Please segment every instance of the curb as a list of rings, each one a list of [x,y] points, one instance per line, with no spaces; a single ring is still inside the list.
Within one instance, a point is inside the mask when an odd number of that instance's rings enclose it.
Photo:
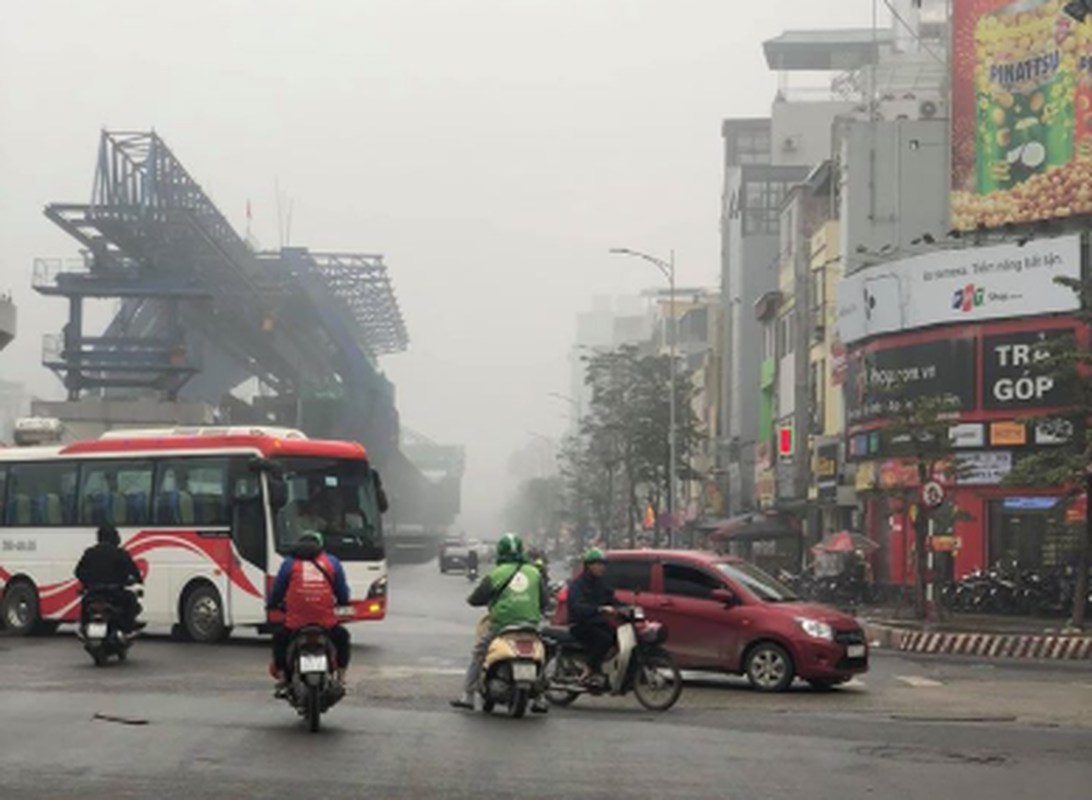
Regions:
[[[936,633],[907,630],[886,625],[864,622],[863,626],[869,641],[877,647],[905,652],[935,655],[961,655],[982,657],[1060,660],[1092,660],[1092,636],[1026,635],[972,633]]]

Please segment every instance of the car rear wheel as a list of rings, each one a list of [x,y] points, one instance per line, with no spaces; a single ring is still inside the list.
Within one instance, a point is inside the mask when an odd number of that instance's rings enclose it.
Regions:
[[[773,642],[763,642],[754,647],[748,655],[746,663],[746,674],[751,684],[756,690],[764,692],[783,692],[790,686],[795,676],[795,670],[791,657],[784,647]]]

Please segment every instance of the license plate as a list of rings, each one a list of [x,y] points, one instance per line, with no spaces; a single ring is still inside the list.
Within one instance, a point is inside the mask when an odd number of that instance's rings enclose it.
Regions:
[[[850,658],[864,658],[866,654],[866,649],[865,645],[851,645],[847,647],[847,656]]]
[[[89,623],[87,630],[87,636],[90,638],[96,638],[100,639],[106,637],[108,632],[108,626],[104,623]]]
[[[326,673],[328,668],[328,663],[327,656],[323,654],[314,655],[302,654],[299,660],[301,674],[314,673]]]
[[[516,681],[533,681],[537,679],[537,665],[533,663],[517,662],[513,666],[513,676]]]
[[[354,617],[356,612],[354,606],[340,606],[335,609],[336,615],[340,617]]]

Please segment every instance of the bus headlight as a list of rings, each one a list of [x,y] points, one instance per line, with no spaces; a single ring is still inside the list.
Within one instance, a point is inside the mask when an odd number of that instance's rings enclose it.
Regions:
[[[385,597],[387,594],[388,580],[386,576],[385,576],[375,580],[369,589],[368,596],[369,599]]]

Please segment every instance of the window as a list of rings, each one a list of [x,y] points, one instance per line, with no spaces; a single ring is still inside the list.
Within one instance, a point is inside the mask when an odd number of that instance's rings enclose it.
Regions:
[[[625,560],[627,561],[609,561],[607,565],[606,581],[614,590],[636,592],[649,592],[651,588],[651,562]]]
[[[14,465],[10,470],[5,520],[8,525],[23,526],[56,527],[75,524],[75,502],[77,478],[77,465],[57,462]]]
[[[6,520],[2,518],[5,516],[2,512],[7,506],[7,477],[8,471],[6,466],[4,467],[0,467],[0,524],[6,523]]]
[[[78,506],[80,524],[90,526],[108,524],[119,526],[145,525],[150,521],[150,503],[153,479],[153,463],[149,461],[139,462],[103,461],[86,463],[83,467]]]
[[[825,383],[826,365],[825,360],[821,359],[812,363],[811,368],[811,379],[809,389],[810,396],[811,432],[815,434],[821,434],[825,427],[824,401],[825,395]]]
[[[314,530],[324,534],[327,551],[345,561],[377,560],[385,554],[375,475],[366,461],[358,460],[340,460],[318,457],[299,457],[281,460],[288,501],[286,506],[278,511],[275,519],[277,551],[282,554],[290,553],[303,533]]]
[[[721,571],[730,579],[765,602],[792,602],[800,599],[792,591],[758,567],[746,562],[724,563],[718,565]]]
[[[243,458],[234,458],[232,462],[233,501],[232,506],[232,535],[241,558],[263,570],[267,569],[267,529],[265,507],[263,500],[261,483],[258,473],[248,468],[247,460]]]
[[[745,184],[743,201],[744,211],[743,234],[777,234],[780,228],[780,214],[788,185],[782,182],[754,181]]]
[[[794,330],[794,316],[791,312],[777,319],[777,348],[778,358],[783,358],[792,354],[795,352]]]
[[[230,523],[230,505],[225,488],[227,482],[229,462],[228,458],[189,458],[168,460],[160,463],[157,475],[157,484],[155,504],[155,524],[171,526],[206,525],[227,527]]]
[[[688,566],[673,564],[665,564],[663,568],[664,572],[664,586],[665,594],[677,596],[705,599],[710,599],[714,590],[725,588],[724,583],[719,579],[702,570]]]

